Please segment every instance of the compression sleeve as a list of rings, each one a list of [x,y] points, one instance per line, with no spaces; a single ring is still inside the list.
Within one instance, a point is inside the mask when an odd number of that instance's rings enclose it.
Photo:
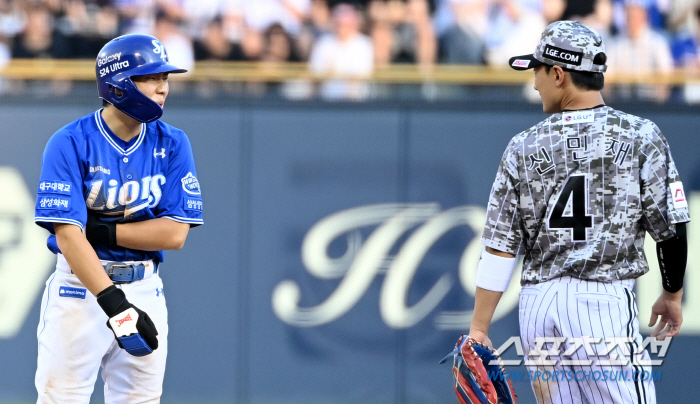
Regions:
[[[665,290],[671,293],[677,292],[682,288],[687,261],[687,251],[688,253],[686,227],[685,223],[676,223],[676,235],[667,240],[656,243],[657,255],[661,272],[663,286]]]

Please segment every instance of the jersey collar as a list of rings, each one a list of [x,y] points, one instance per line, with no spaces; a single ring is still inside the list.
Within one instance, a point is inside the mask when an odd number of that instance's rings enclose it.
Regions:
[[[583,111],[596,109],[604,107],[606,107],[606,105],[604,104],[600,104],[593,107],[586,108],[575,110],[567,109],[563,109],[562,112],[568,112]]]
[[[102,108],[94,113],[96,124],[103,137],[107,140],[109,144],[122,154],[126,156],[134,152],[141,144],[145,138],[146,128],[146,124],[142,123],[140,132],[138,136],[127,143],[113,134],[113,133],[106,124],[101,116]],[[126,149],[123,148],[120,144],[125,145]]]

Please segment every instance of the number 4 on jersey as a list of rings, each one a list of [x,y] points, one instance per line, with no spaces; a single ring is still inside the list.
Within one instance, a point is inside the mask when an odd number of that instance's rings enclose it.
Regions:
[[[572,229],[573,237],[573,241],[584,241],[587,239],[586,234],[586,229],[592,227],[592,216],[586,214],[587,184],[585,175],[574,175],[569,177],[559,196],[548,220],[548,227],[551,229]],[[563,216],[568,204],[571,199],[571,216]]]

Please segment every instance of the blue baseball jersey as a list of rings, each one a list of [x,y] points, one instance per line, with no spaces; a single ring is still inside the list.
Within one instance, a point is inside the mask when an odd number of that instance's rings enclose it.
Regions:
[[[164,218],[196,226],[203,223],[201,191],[197,178],[191,145],[185,133],[159,120],[142,125],[140,134],[127,142],[117,137],[106,125],[99,110],[75,121],[58,130],[49,140],[42,156],[42,171],[38,188],[34,222],[52,232],[46,245],[55,253],[59,252],[55,239],[53,223],[66,223],[84,227],[87,220],[87,209],[91,210],[104,220],[125,223],[141,221],[156,218]],[[106,247],[97,248],[97,256],[103,260],[119,261],[164,260],[163,251],[142,251],[115,246]]]

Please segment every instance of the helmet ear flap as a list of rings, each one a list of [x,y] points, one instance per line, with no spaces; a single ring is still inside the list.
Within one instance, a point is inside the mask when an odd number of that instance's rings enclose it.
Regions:
[[[109,87],[110,92],[114,94],[117,97],[122,97],[124,96],[124,92],[120,89],[110,84]]]

